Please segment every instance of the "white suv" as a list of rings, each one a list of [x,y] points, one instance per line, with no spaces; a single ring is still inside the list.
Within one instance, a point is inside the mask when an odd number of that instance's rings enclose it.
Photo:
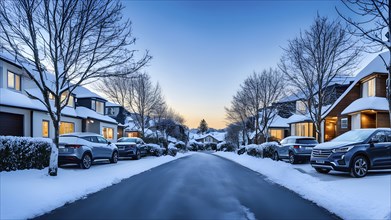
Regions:
[[[117,163],[118,159],[118,148],[113,144],[100,135],[93,133],[85,133],[72,133],[61,135],[59,139],[60,144],[59,147],[59,156],[58,160],[60,166],[61,164],[74,163],[79,164],[81,168],[85,169],[89,169],[94,159],[108,159],[112,163]]]

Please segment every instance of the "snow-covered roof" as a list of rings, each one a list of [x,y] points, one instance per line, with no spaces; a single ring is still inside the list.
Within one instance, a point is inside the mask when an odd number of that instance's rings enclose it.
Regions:
[[[289,128],[289,126],[288,122],[289,122],[288,118],[282,118],[281,116],[277,115],[273,118],[273,119],[270,125],[269,124],[269,128],[275,128],[273,127],[280,128]]]
[[[355,76],[355,80],[354,81],[345,91],[334,103],[322,116],[323,118],[327,116],[334,107],[345,97],[360,80],[372,74],[373,73],[387,73],[387,70],[385,65],[381,57],[379,56],[383,56],[384,60],[389,60],[390,56],[389,52],[383,52],[378,55]]]
[[[78,86],[73,92],[76,96],[78,98],[98,98],[100,99],[107,100],[97,94],[84,87],[80,86]]]
[[[113,123],[117,124],[116,120],[108,116],[104,115],[102,115],[92,110],[85,107],[79,107],[81,106],[77,107],[76,108],[77,116],[84,119],[91,118],[91,119],[95,119],[106,122]]]
[[[1,88],[0,89],[0,104],[5,105],[19,107],[31,109],[46,111],[45,107],[40,101],[32,99],[23,94],[24,93],[14,91],[9,89]]]
[[[207,137],[207,136],[211,136],[212,137],[218,141],[224,141],[226,132],[209,132],[211,133],[203,134],[194,134],[192,138],[192,139],[197,140],[203,139]]]
[[[110,102],[106,102],[106,107],[120,107],[122,106],[116,103]]]
[[[349,114],[365,110],[373,110],[388,111],[388,102],[386,98],[382,97],[364,97],[366,98],[361,98],[356,100],[343,110],[341,114]]]
[[[288,118],[287,121],[288,124],[296,123],[298,122],[311,121],[310,117],[306,115],[296,114],[294,114]]]

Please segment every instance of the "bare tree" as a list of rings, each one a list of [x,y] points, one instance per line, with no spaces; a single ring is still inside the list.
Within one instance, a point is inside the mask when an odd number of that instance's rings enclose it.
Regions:
[[[337,9],[338,14],[352,27],[354,28],[353,34],[361,38],[368,45],[367,50],[377,53],[385,49],[389,51],[389,57],[387,61],[380,55],[383,60],[388,72],[388,76],[386,86],[386,96],[389,105],[390,123],[391,126],[391,10],[390,12],[391,4],[390,0],[341,0],[345,5],[357,18],[354,20],[346,15],[344,15]]]
[[[128,90],[128,93],[125,106],[132,112],[136,113],[136,123],[141,129],[142,136],[145,136],[145,131],[148,126],[150,120],[155,108],[163,104],[164,100],[162,93],[161,88],[159,84],[153,85],[150,76],[147,74],[142,74],[138,77],[130,79],[130,86]]]
[[[14,55],[18,63],[26,69],[26,73],[36,85],[42,96],[28,94],[33,98],[37,99],[46,107],[51,118],[55,129],[54,145],[50,159],[49,174],[53,176],[57,175],[57,167],[59,136],[59,129],[61,118],[61,112],[67,104],[72,91],[78,86],[89,82],[95,78],[119,75],[118,69],[127,64],[127,70],[120,73],[126,75],[137,71],[147,63],[151,56],[145,54],[140,60],[136,61],[133,55],[135,51],[128,48],[136,41],[131,35],[130,20],[122,22],[122,4],[116,0],[78,0],[70,1],[48,0],[1,0],[0,5],[0,27],[1,33],[0,38],[4,43],[3,48]],[[46,69],[53,69],[53,74],[49,73]],[[54,101],[49,100],[49,94],[53,97]]]
[[[247,100],[243,98],[243,92],[244,91],[240,90],[233,96],[230,107],[225,107],[226,115],[226,120],[227,120],[229,124],[240,124],[242,129],[242,138],[243,142],[248,143],[250,139],[250,135],[249,133],[253,130],[253,123],[248,123],[249,119],[251,115],[248,111],[247,106]]]
[[[245,80],[241,86],[240,90],[234,98],[233,104],[238,105],[231,108],[233,110],[237,109],[243,112],[235,115],[241,117],[244,112],[244,116],[250,117],[254,117],[255,125],[255,136],[254,143],[258,145],[259,134],[263,134],[267,140],[267,134],[269,126],[276,114],[275,108],[272,104],[277,101],[282,97],[284,89],[285,81],[281,80],[283,76],[281,72],[275,69],[268,69],[258,73],[255,72],[247,78]]]
[[[322,110],[329,96],[326,90],[335,76],[348,75],[355,69],[361,48],[349,33],[347,27],[342,25],[339,21],[330,21],[325,17],[321,17],[318,15],[313,23],[308,30],[301,32],[299,36],[289,41],[288,46],[283,50],[285,51],[279,66],[282,71],[286,76],[291,84],[302,97],[307,108],[309,116],[314,124],[316,133],[320,141],[320,133],[322,118]]]
[[[113,76],[115,77],[107,77],[103,78],[95,83],[95,87],[98,91],[102,91],[110,101],[117,103],[122,106],[125,107],[127,103],[127,96],[129,93],[129,89],[131,86],[131,82],[130,78],[133,78],[133,76],[125,77]]]

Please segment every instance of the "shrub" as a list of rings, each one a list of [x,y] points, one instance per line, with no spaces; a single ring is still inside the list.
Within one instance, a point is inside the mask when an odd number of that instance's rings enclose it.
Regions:
[[[49,166],[49,162],[51,150],[52,140],[43,138],[18,137],[8,136],[0,136],[0,171],[22,170],[25,169],[42,169]]]
[[[176,143],[175,142],[174,148],[175,146],[178,150],[182,151],[186,151],[186,146],[184,142],[180,141]]]
[[[216,146],[217,150],[225,151],[230,152],[234,152],[236,150],[236,146],[234,144],[227,142],[223,142],[221,143],[220,143]]]
[[[188,149],[192,151],[204,150],[204,145],[203,143],[192,140],[188,143]]]
[[[167,154],[175,157],[178,151],[178,148],[175,147],[175,144],[171,143],[168,145],[168,150]]]
[[[217,144],[212,142],[208,142],[210,143],[205,143],[205,150],[212,150],[216,151],[217,147]]]
[[[268,158],[272,158],[275,147],[279,145],[278,144],[277,142],[267,142],[260,145],[252,144],[245,146],[238,151],[238,154],[242,154],[246,151],[248,155],[257,157]]]
[[[158,145],[162,144],[163,147],[167,147],[168,145],[168,144],[167,140],[161,137],[158,139],[155,137],[143,137],[145,138],[141,138],[143,139],[145,143],[149,143],[158,144]]]

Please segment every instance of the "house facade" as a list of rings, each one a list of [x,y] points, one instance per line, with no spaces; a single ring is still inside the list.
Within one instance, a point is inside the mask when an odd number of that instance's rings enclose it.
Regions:
[[[45,107],[40,101],[30,98],[28,93],[38,97],[42,96],[32,80],[28,76],[23,68],[8,54],[0,53],[0,135],[22,136],[39,137],[54,138],[54,128],[50,117]],[[92,132],[100,134],[109,140],[113,141],[117,141],[117,122],[104,114],[104,108],[106,100],[94,93],[83,87],[78,87],[70,97],[66,107],[62,111],[60,126],[60,134],[76,132]]]
[[[356,76],[355,80],[336,102],[332,105],[330,109],[324,113],[323,130],[325,137],[324,141],[329,141],[328,136],[337,136],[349,130],[364,128],[369,128],[390,127],[388,107],[388,101],[386,98],[386,91],[387,71],[381,58],[377,56],[362,70]],[[382,55],[386,60],[390,58],[388,53],[383,53]]]

